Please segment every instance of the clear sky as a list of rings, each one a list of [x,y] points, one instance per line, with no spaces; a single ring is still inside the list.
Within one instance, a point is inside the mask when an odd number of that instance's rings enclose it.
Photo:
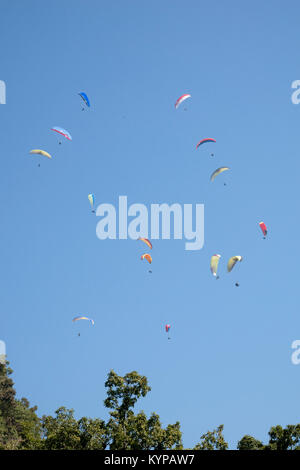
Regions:
[[[106,417],[104,383],[110,368],[122,375],[133,370],[148,377],[152,390],[137,408],[159,413],[164,425],[180,420],[185,446],[192,447],[204,432],[222,424],[231,449],[245,433],[265,441],[270,426],[299,423],[300,366],[291,364],[291,341],[300,338],[298,253],[299,249],[299,191],[300,105],[291,104],[291,83],[300,77],[299,46],[299,1],[225,1],[55,0],[49,2],[0,0],[0,80],[6,81],[6,105],[0,105],[1,132],[0,149],[1,260],[0,265],[0,340],[5,341],[18,395],[27,397],[40,414],[52,414],[61,405],[75,409],[76,416]],[[145,247],[133,240],[99,240],[96,236],[97,217],[91,213],[87,196],[92,191],[98,203],[117,204],[119,195],[127,195],[129,203],[205,203],[205,243],[202,251],[185,251],[183,239],[153,241],[151,276],[146,262],[139,261]],[[209,271],[209,260],[213,253],[221,253],[220,280],[216,281]],[[49,129],[55,125],[68,129],[74,140],[59,143],[58,136]],[[234,254],[245,258],[229,275],[226,271],[227,259]],[[72,317],[82,314],[93,317],[96,325],[72,323]],[[29,155],[31,148],[43,148],[53,155],[53,160]],[[209,175],[221,165],[232,169],[210,182]],[[183,92],[193,96],[176,111],[174,103]],[[82,113],[81,90],[88,94],[92,107]],[[195,149],[197,142],[204,137],[214,137],[218,142]],[[263,219],[269,228],[268,239],[263,240],[258,224]],[[170,342],[164,330],[165,323],[171,323]]]

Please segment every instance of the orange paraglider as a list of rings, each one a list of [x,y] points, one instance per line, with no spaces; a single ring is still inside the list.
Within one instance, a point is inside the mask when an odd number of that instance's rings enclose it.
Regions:
[[[151,265],[152,261],[152,257],[147,253],[146,253],[141,256],[141,260],[146,259]]]
[[[152,249],[152,245],[150,241],[148,240],[150,239],[139,237],[138,240],[142,241],[147,244],[147,246],[151,249]]]

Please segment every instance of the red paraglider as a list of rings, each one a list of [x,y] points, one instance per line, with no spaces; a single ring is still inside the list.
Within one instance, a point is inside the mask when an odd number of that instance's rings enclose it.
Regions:
[[[196,149],[198,149],[198,147],[204,143],[209,142],[216,142],[216,140],[212,138],[205,138],[198,142],[197,146],[196,144]]]
[[[176,110],[182,102],[186,100],[186,99],[191,97],[191,95],[189,94],[185,94],[181,96],[176,100],[175,106]]]
[[[260,222],[259,225],[263,233],[264,237],[265,240],[267,233],[267,228],[265,223],[264,222]]]

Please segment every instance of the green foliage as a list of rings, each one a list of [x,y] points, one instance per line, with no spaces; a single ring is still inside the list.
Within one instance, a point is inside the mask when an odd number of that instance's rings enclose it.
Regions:
[[[41,448],[49,450],[101,450],[108,448],[114,450],[127,449],[125,450],[136,449],[142,450],[151,449],[162,450],[176,448],[182,448],[180,426],[178,422],[172,425],[168,425],[165,429],[161,426],[159,416],[153,413],[148,420],[143,411],[135,415],[133,409],[138,399],[145,396],[151,390],[147,382],[147,378],[135,372],[128,373],[123,377],[118,376],[114,371],[110,371],[105,386],[107,390],[107,397],[104,402],[105,406],[110,409],[110,418],[106,423],[99,419],[92,419],[84,417],[78,420],[75,419],[73,410],[68,410],[64,407],[57,409],[55,417],[49,416],[43,416],[41,421],[42,425],[42,435]]]
[[[144,398],[151,389],[148,385],[146,377],[140,375],[134,371],[127,374],[123,377],[118,376],[113,370],[111,370],[105,383],[105,387],[107,388],[107,397],[104,403],[105,407],[114,410],[109,413],[110,415],[121,423],[126,419],[131,408],[133,408],[136,402],[142,395]]]
[[[251,436],[247,435],[246,435],[239,441],[237,446],[238,450],[263,450],[264,448],[263,442],[259,441]]]
[[[92,419],[84,417],[78,421],[78,425],[80,433],[81,448],[87,450],[102,450],[106,449],[108,444],[109,438],[107,434],[107,429],[106,425],[104,421],[100,419]]]
[[[14,384],[10,376],[13,372],[8,366],[8,361],[4,364],[0,363],[0,449],[10,450],[27,449],[34,449],[38,447],[40,441],[41,431],[40,421],[36,414],[36,407],[30,409],[29,402],[24,398],[18,401],[15,397],[16,393],[14,389]]]
[[[162,450],[176,448],[182,448],[180,426],[178,422],[173,425],[168,425],[166,429],[163,429],[158,415],[153,412],[148,420],[143,411],[135,415],[132,409],[139,397],[144,397],[151,389],[148,385],[147,378],[134,371],[122,377],[118,376],[114,371],[110,371],[105,386],[107,389],[107,397],[104,403],[107,408],[111,409],[110,414],[110,419],[107,424],[109,438],[109,448],[113,450],[124,449],[151,450],[149,449]]]
[[[48,416],[42,416],[43,442],[43,448],[49,450],[80,450],[80,434],[77,421],[74,417],[74,410],[68,410],[63,406],[56,411],[56,417]]]
[[[21,449],[34,449],[39,448],[41,440],[41,422],[39,418],[36,414],[37,407],[31,407],[27,399],[21,397],[21,400],[16,400],[15,404],[16,404],[15,412],[16,422],[16,426],[19,436],[21,440]]]
[[[43,416],[42,420],[43,436],[43,448],[47,450],[101,450],[105,449],[107,444],[106,427],[104,422],[99,419],[92,419],[84,417],[78,420],[75,419],[74,414],[74,410],[69,410],[64,407],[60,407],[56,412],[56,417],[47,416]]]
[[[0,450],[20,450],[33,449],[56,450],[153,450],[160,451],[174,449],[178,450],[183,449],[181,432],[179,422],[163,427],[158,414],[152,413],[148,418],[143,410],[134,414],[134,407],[139,398],[145,397],[151,389],[145,376],[141,376],[135,371],[129,373],[122,377],[111,370],[105,383],[107,394],[104,404],[110,411],[110,417],[107,422],[98,418],[94,419],[83,417],[77,420],[74,416],[74,410],[61,407],[55,412],[55,416],[44,416],[40,418],[36,415],[37,407],[31,407],[26,398],[16,399],[14,384],[11,378],[12,371],[7,362],[0,365]],[[284,428],[278,425],[271,428],[269,432],[269,442],[266,446],[260,441],[249,435],[245,435],[238,443],[237,448],[241,450],[300,450],[300,424],[296,425],[288,425]],[[219,425],[214,431],[209,431],[201,436],[200,441],[193,450],[228,450],[228,445],[223,436],[223,425]]]
[[[269,438],[269,443],[266,447],[266,450],[300,450],[300,424],[296,425],[287,425],[285,429],[278,425],[271,428],[269,432],[270,440]]]
[[[224,426],[220,425],[218,428],[211,432],[209,431],[201,436],[200,441],[201,442],[197,444],[194,449],[197,450],[226,450],[228,449],[228,445],[223,436],[223,430]]]
[[[300,424],[297,425],[287,425],[286,428],[282,428],[280,425],[272,427],[269,432],[269,443],[265,445],[251,436],[245,435],[238,443],[238,450],[268,450],[266,451],[274,450],[284,451],[285,450],[300,450]]]

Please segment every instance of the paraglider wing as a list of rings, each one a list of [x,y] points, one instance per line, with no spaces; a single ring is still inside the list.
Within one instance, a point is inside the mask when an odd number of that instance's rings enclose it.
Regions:
[[[139,237],[138,240],[142,241],[147,244],[147,246],[151,249],[152,249],[152,245],[150,241],[148,240],[150,239]]]
[[[90,102],[88,96],[87,97],[86,93],[82,92],[80,93],[79,94],[79,95],[88,107],[90,107]]]
[[[64,136],[66,139],[71,140],[72,140],[72,138],[69,132],[66,130],[62,128],[58,127],[54,127],[50,129]]]
[[[50,159],[52,158],[50,154],[47,152],[43,150],[39,149],[34,149],[30,151],[30,154],[37,154],[42,155]]]
[[[177,100],[175,104],[175,108],[177,109],[182,102],[186,100],[186,99],[191,97],[191,95],[189,94],[185,94],[181,96],[180,96]]]
[[[211,257],[210,266],[211,271],[214,276],[217,277],[217,272],[218,268],[219,260],[221,257],[221,255],[217,254],[216,254]]]
[[[265,223],[264,222],[260,222],[259,225],[263,233],[264,237],[266,237],[267,233],[267,228]]]
[[[149,254],[145,253],[147,254],[144,254],[141,256],[141,260],[146,259],[151,265],[152,261],[152,258]]]
[[[225,171],[231,169],[228,167],[222,167],[220,168],[219,168],[213,172],[210,178],[211,181],[214,181],[215,177],[221,173]]]
[[[88,197],[91,207],[95,206],[94,205],[94,201],[95,199],[94,197],[94,193],[93,195],[92,193],[88,195]]]
[[[198,142],[197,146],[196,144],[196,149],[201,145],[204,143],[209,142],[216,142],[216,140],[212,138],[205,138]]]
[[[90,318],[83,316],[76,316],[78,317],[74,317],[72,321],[75,322],[81,320],[86,320],[91,322],[93,326],[94,324],[94,320]]]
[[[239,261],[241,262],[243,258],[242,257],[242,256],[237,255],[239,256],[234,256],[230,258],[228,262],[227,267],[228,272],[232,272],[231,271],[237,262]]]

